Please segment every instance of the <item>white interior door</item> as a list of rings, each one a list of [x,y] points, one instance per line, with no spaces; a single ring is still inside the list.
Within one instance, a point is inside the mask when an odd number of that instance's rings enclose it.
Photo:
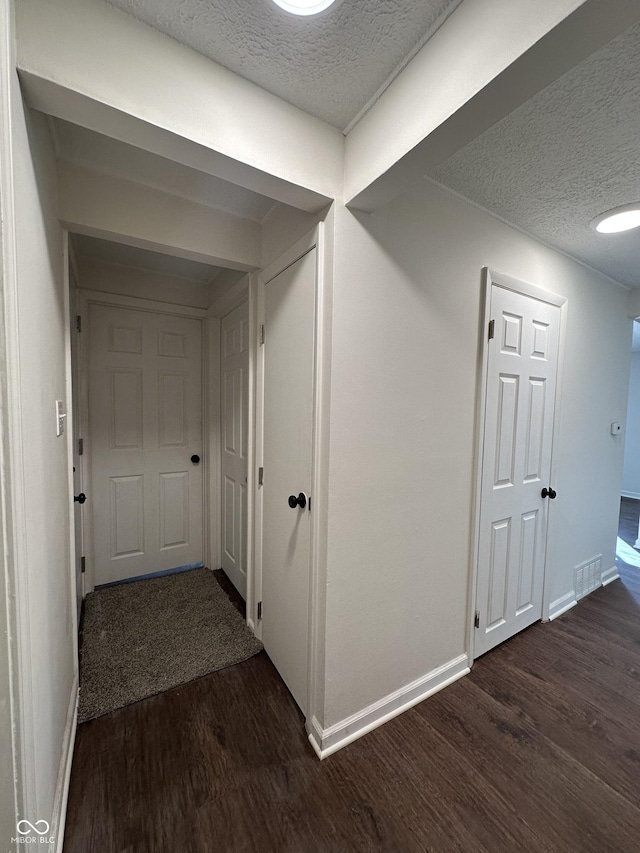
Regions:
[[[264,285],[264,383],[263,464],[264,468],[262,546],[262,639],[267,652],[303,712],[307,704],[307,675],[311,516],[310,506],[312,481],[313,395],[316,270],[316,252],[315,248]],[[297,497],[305,493],[306,506],[289,506],[289,496]]]
[[[90,502],[92,512],[95,585],[113,582],[203,562],[202,392],[202,329],[200,320],[130,309],[92,304],[90,311],[89,440],[92,470]]]
[[[73,480],[74,496],[80,497],[83,489],[83,474],[82,469],[83,457],[80,452],[79,440],[81,436],[80,423],[80,396],[79,363],[80,354],[79,339],[79,332],[77,324],[78,310],[78,301],[76,284],[71,270],[69,274],[70,279],[69,296],[70,301],[71,335],[71,360],[72,408],[68,428],[72,429],[73,463]],[[77,615],[79,628],[82,603],[84,595],[83,568],[84,547],[83,542],[83,520],[84,504],[80,501],[74,501],[75,566],[75,586]]]
[[[246,301],[221,320],[221,370],[220,383],[221,405],[221,482],[222,486],[221,505],[222,514],[221,523],[222,540],[221,557],[223,569],[242,597],[246,600],[247,580],[246,544],[247,540],[247,499],[248,401],[249,332],[248,305]]]
[[[541,618],[549,497],[542,497],[542,489],[551,487],[550,476],[561,311],[558,306],[493,284],[490,293],[494,337],[488,343],[488,353],[483,453],[474,653],[476,657]]]

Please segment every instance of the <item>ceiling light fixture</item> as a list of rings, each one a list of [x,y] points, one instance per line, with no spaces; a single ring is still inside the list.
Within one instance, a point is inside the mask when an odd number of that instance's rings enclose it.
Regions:
[[[594,219],[591,224],[594,229],[600,233],[610,234],[622,232],[634,229],[640,227],[640,202],[617,207],[602,214]]]
[[[291,14],[299,16],[312,16],[324,11],[330,7],[336,0],[272,0],[282,9]]]

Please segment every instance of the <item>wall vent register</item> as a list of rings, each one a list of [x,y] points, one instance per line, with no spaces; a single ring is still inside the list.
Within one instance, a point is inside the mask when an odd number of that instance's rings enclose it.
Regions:
[[[575,567],[574,574],[574,586],[576,599],[580,599],[600,586],[601,582],[602,555],[599,555]]]

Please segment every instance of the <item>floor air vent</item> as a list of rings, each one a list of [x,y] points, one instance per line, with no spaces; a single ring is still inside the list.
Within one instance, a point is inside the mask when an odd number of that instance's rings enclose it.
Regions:
[[[577,600],[591,592],[601,585],[601,567],[602,555],[599,555],[575,567],[574,574],[574,587]]]

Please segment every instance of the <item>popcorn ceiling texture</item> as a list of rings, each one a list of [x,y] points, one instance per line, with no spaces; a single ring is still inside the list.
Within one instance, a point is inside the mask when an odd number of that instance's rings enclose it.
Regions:
[[[556,247],[580,259],[627,286],[640,286],[640,237],[637,231],[609,236],[596,234],[589,225],[593,217],[617,205],[640,201],[640,23],[625,32],[433,170],[432,178]]]
[[[317,17],[299,18],[286,14],[269,0],[111,0],[113,5],[298,107],[341,129],[345,128],[369,102],[397,68],[402,66],[408,54],[434,32],[462,0],[343,0],[337,7]]]

